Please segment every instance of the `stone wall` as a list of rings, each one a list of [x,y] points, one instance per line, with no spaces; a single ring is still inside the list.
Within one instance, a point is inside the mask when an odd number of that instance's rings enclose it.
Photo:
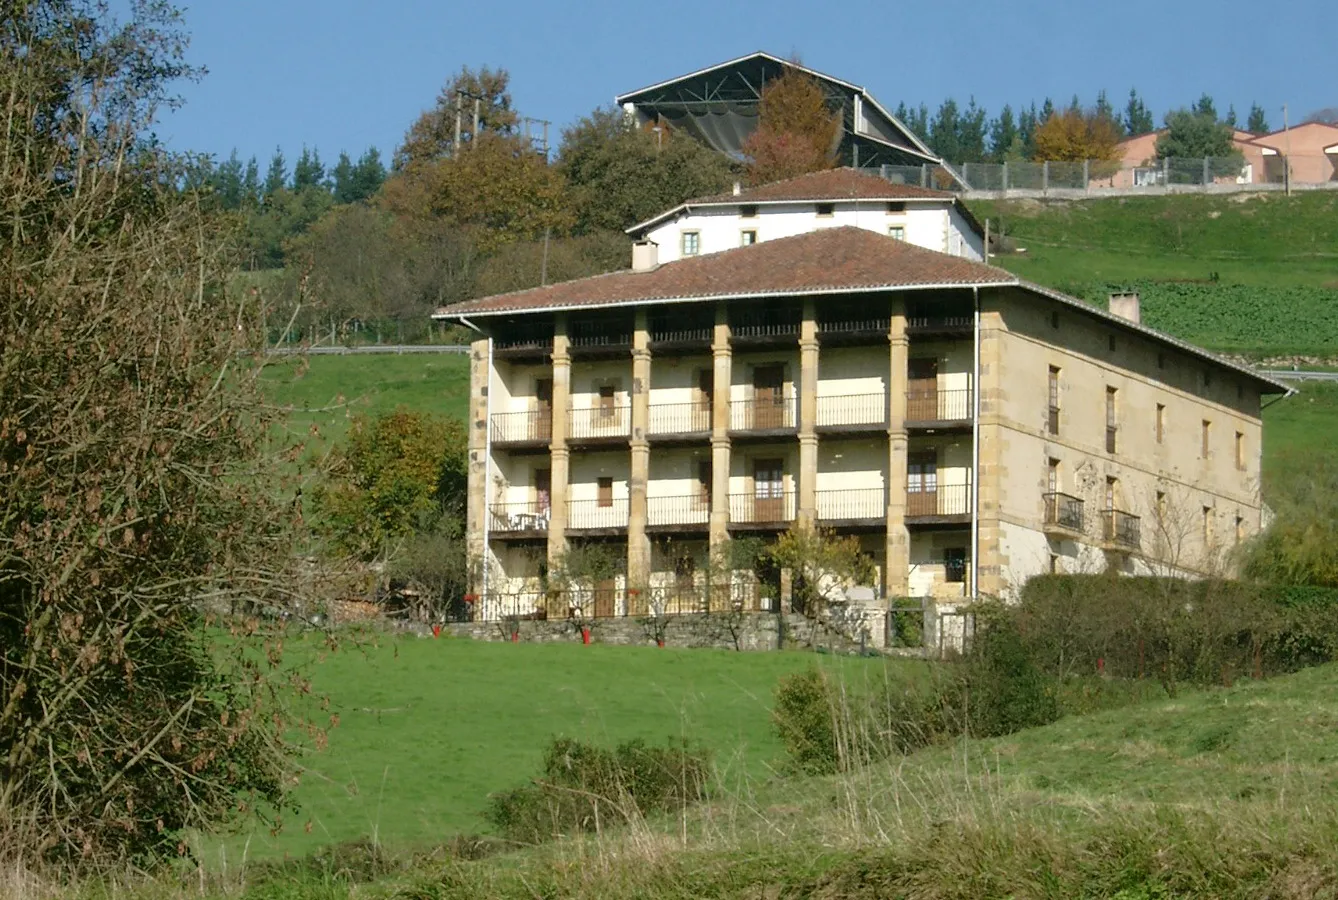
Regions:
[[[451,623],[443,627],[443,633],[456,637],[490,641],[510,641],[515,627],[517,641],[531,643],[582,642],[582,625],[589,628],[591,643],[631,646],[655,646],[659,639],[668,647],[713,648],[745,651],[772,650],[780,648],[814,648],[843,653],[853,653],[874,649],[844,635],[834,628],[796,614],[781,616],[771,613],[677,615],[660,618],[636,616],[622,618],[545,620],[536,621]]]

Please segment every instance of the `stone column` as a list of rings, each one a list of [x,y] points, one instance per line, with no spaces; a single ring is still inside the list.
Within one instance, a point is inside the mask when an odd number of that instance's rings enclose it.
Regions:
[[[646,611],[651,563],[651,548],[647,534],[648,512],[647,494],[650,452],[648,441],[649,405],[652,361],[649,346],[648,313],[644,306],[636,309],[632,351],[630,459],[627,586],[640,592],[634,598],[629,593],[628,614],[642,614]]]
[[[907,596],[910,553],[910,539],[906,524],[908,436],[905,425],[906,398],[908,387],[908,359],[909,343],[906,330],[905,297],[897,296],[891,300],[889,339],[888,418],[888,449],[885,587],[888,598]]]
[[[1005,432],[1000,428],[1001,406],[1007,399],[1002,367],[1002,344],[1000,339],[1004,329],[998,306],[1004,297],[998,291],[982,291],[980,325],[980,383],[974,387],[980,391],[979,454],[979,470],[977,474],[978,530],[978,559],[968,563],[979,567],[977,591],[980,596],[1002,597],[1008,587],[1004,577],[1009,561],[1003,554],[1000,543],[1000,517],[1007,500],[1007,472],[1003,458]]]
[[[489,497],[490,463],[488,456],[490,354],[490,339],[481,336],[470,344],[470,395],[468,421],[467,550],[470,591],[478,595],[483,589],[483,569],[487,559],[487,548],[485,540],[489,501],[502,499]]]
[[[729,436],[732,359],[727,305],[722,302],[716,305],[716,320],[712,343],[713,365],[713,394],[711,443],[712,453],[712,491],[709,536],[710,549],[713,554],[728,541],[729,503],[729,486],[731,463],[731,445]]]
[[[804,301],[799,343],[800,350],[798,439],[799,443],[799,459],[797,520],[802,527],[811,527],[816,523],[817,509],[818,437],[816,431],[819,354],[815,305],[814,299],[810,298]]]
[[[569,430],[571,365],[566,315],[560,312],[556,318],[552,357],[552,420],[550,450],[551,465],[550,510],[548,537],[548,557],[550,568],[555,567],[566,551],[566,527],[568,519],[569,469],[570,456],[567,441]]]

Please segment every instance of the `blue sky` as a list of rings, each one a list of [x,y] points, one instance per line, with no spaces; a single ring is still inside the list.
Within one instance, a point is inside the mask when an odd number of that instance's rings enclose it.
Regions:
[[[344,148],[353,155],[374,144],[387,160],[407,127],[460,65],[504,67],[511,72],[514,103],[523,115],[552,120],[554,147],[561,127],[621,93],[760,49],[785,56],[797,53],[811,67],[864,86],[888,107],[974,96],[994,114],[1005,102],[1066,101],[1076,92],[1087,104],[1104,87],[1118,108],[1135,85],[1156,117],[1209,91],[1222,111],[1233,102],[1242,120],[1253,101],[1265,106],[1271,127],[1281,127],[1282,105],[1289,102],[1293,118],[1338,103],[1338,79],[1333,70],[1338,7],[1329,0],[1242,2],[1238,0],[1104,3],[1052,0],[910,4],[900,2],[823,4],[793,0],[649,3],[474,2],[315,0],[185,0],[192,61],[211,70],[202,83],[184,86],[185,107],[164,117],[158,132],[175,149],[260,157],[261,169],[277,144],[292,162],[304,144],[317,147],[328,163]]]

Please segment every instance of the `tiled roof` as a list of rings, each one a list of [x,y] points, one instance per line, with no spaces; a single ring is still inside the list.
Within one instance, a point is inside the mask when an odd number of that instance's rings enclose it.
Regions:
[[[955,199],[955,195],[949,192],[912,185],[894,183],[880,176],[848,167],[842,167],[807,174],[746,189],[737,194],[720,194],[688,201],[687,205],[717,203],[737,203],[795,201],[835,201],[848,199],[869,200],[937,199],[951,201]]]
[[[659,301],[754,296],[852,292],[899,288],[1018,283],[1008,271],[925,249],[864,229],[843,225],[711,254],[678,260],[646,272],[620,271],[573,281],[467,301],[440,309],[436,315],[448,317],[631,304]]]

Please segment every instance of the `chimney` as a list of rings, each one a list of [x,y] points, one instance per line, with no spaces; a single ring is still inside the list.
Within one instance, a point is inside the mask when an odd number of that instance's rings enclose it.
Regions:
[[[640,240],[633,243],[632,262],[632,271],[637,272],[649,272],[658,268],[658,244],[649,240]]]
[[[1140,304],[1140,295],[1136,292],[1118,292],[1109,294],[1109,309],[1110,313],[1136,324],[1141,323]]]
[[[742,193],[742,187],[740,181],[737,180],[733,182],[732,191],[733,195],[737,196]]]

